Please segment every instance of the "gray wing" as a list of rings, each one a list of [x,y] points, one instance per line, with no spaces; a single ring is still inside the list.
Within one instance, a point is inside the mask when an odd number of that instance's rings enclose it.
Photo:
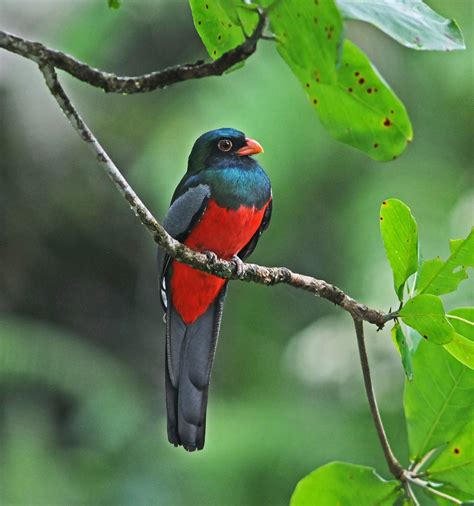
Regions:
[[[201,217],[206,207],[210,194],[210,186],[201,184],[189,189],[172,203],[164,219],[163,225],[166,231],[174,238],[183,241]],[[170,258],[162,248],[158,247],[158,252],[157,256],[158,264],[159,282],[162,306],[165,311],[167,307],[166,286],[166,272]]]

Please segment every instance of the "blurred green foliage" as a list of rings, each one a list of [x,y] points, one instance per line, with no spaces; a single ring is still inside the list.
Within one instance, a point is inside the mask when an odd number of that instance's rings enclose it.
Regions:
[[[120,0],[107,0],[109,8],[114,9],[119,9],[121,5],[121,4]]]
[[[364,398],[351,321],[326,303],[282,286],[270,288],[234,282],[230,288],[212,381],[206,450],[189,456],[166,442],[163,387],[164,331],[156,284],[154,247],[53,102],[33,65],[5,52],[0,53],[0,299],[1,321],[0,502],[7,504],[105,504],[236,505],[287,504],[297,479],[334,458],[386,469]],[[409,204],[419,223],[426,259],[436,256],[446,237],[467,237],[472,216],[472,120],[467,105],[472,97],[472,32],[470,0],[429,2],[437,11],[455,17],[464,30],[469,50],[446,55],[409,52],[366,24],[349,25],[349,36],[370,55],[409,109],[417,136],[401,159],[382,165],[333,140],[319,124],[303,93],[271,43],[264,41],[243,69],[222,77],[184,83],[150,94],[126,97],[107,95],[67,77],[64,81],[76,105],[147,204],[162,218],[174,188],[184,172],[191,145],[201,132],[223,126],[235,126],[260,141],[266,150],[260,161],[272,178],[275,205],[272,224],[252,259],[261,263],[282,265],[332,281],[356,298],[385,310],[397,306],[378,228],[378,208],[385,197],[396,196]],[[4,28],[65,50],[97,67],[131,75],[206,56],[185,1],[126,2],[112,14],[105,3],[91,0],[78,3],[32,2],[26,10],[14,0],[2,0],[0,14]],[[387,331],[367,337],[381,406],[395,453],[406,462],[408,452],[400,401],[404,374]],[[465,283],[444,298],[447,311],[466,303],[472,284]]]

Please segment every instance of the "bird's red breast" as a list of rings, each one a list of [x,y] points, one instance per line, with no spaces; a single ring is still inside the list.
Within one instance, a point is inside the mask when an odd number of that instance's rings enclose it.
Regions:
[[[264,214],[269,202],[259,209],[241,206],[237,209],[230,209],[218,206],[214,200],[210,199],[203,215],[184,242],[189,248],[198,251],[211,251],[221,258],[229,260],[246,246],[261,225]],[[214,300],[226,282],[224,279],[197,270],[187,265],[174,261],[172,262],[171,291],[173,303],[185,324],[190,324],[203,314]]]

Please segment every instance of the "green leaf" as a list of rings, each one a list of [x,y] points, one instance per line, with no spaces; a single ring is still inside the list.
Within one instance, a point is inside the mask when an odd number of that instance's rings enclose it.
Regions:
[[[459,501],[457,504],[461,504],[463,506],[474,506],[474,501],[471,494],[467,494],[452,487],[446,486],[441,487],[435,487],[438,491],[453,497]],[[434,499],[436,504],[440,506],[453,506],[453,501],[444,498],[433,494],[425,490],[424,495]],[[428,504],[432,505],[433,501]]]
[[[444,346],[446,350],[450,353],[462,363],[474,370],[474,308],[460,308],[450,312],[446,315],[456,332],[452,341]]]
[[[461,504],[463,506],[474,506],[474,501],[471,494],[467,494],[459,489],[446,485],[439,487],[435,487],[438,491],[453,497],[459,501],[457,504]],[[444,498],[433,494],[425,490],[424,495],[430,497],[431,499],[435,499],[435,503],[440,506],[453,506],[453,501]],[[433,501],[428,504],[432,505]]]
[[[469,494],[474,495],[474,421],[470,420],[466,424],[450,441],[446,447],[427,470],[429,479],[438,482],[444,483],[454,488]]]
[[[337,139],[362,151],[377,160],[390,160],[402,153],[412,136],[412,128],[405,108],[373,67],[362,51],[349,41],[342,41],[343,27],[340,15],[333,1],[317,2],[310,0],[286,0],[275,3],[269,11],[271,27],[277,38],[277,49],[306,91],[314,108],[326,129]]]
[[[385,248],[387,257],[392,268],[394,279],[394,287],[400,301],[403,301],[403,294],[405,283],[409,276],[416,272],[418,263],[418,234],[416,221],[412,215],[410,209],[404,203],[397,199],[388,199],[382,202],[380,210],[380,225],[381,233]]]
[[[406,376],[409,381],[412,381],[413,377],[413,373],[412,360],[410,349],[406,339],[400,325],[398,321],[392,329],[391,335],[394,342],[401,356],[402,363]]]
[[[465,269],[460,269],[454,272],[447,272],[445,267],[446,263],[439,258],[423,261],[420,270],[417,280],[417,291],[421,293],[420,287],[424,287],[430,282],[430,286],[423,292],[438,295],[450,293],[457,290],[459,283],[468,277]]]
[[[462,32],[454,20],[445,18],[439,15],[421,0],[337,0],[338,7],[345,18],[350,19],[364,21],[372,24],[405,46],[419,50],[434,50],[445,51],[461,49],[465,49]]]
[[[455,333],[452,341],[444,345],[445,349],[458,360],[466,366],[474,370],[474,342],[468,339],[457,333]]]
[[[291,498],[290,506],[332,506],[340,504],[346,506],[392,506],[397,499],[403,495],[398,481],[386,481],[377,475],[373,468],[339,462],[332,462],[317,469],[299,481]]]
[[[400,316],[405,324],[417,330],[424,338],[432,343],[439,344],[445,344],[453,340],[455,332],[453,327],[446,318],[443,304],[440,298],[436,296],[427,294],[425,295],[419,295],[408,301],[399,312]]]
[[[308,0],[287,0],[275,2],[269,12],[270,21],[272,30],[277,38],[277,48],[282,57],[305,87],[309,88],[317,84],[326,85],[335,85],[337,81],[336,61],[337,57],[337,47],[341,40],[343,29],[342,19],[335,5],[334,1],[316,2]]]
[[[119,9],[121,5],[121,0],[107,0],[108,2],[108,7],[112,9]]]
[[[453,257],[453,261],[459,265],[467,267],[474,267],[474,226],[466,239],[454,239],[450,240],[450,248],[451,256],[448,261]]]
[[[447,313],[447,317],[448,317],[456,332],[468,339],[474,341],[474,307],[465,307],[452,310]]]
[[[257,12],[241,0],[190,0],[190,4],[192,12],[195,27],[209,54],[213,59],[217,59],[225,53],[243,43],[245,39],[245,35],[252,33],[258,21],[258,16]]]
[[[472,401],[474,394],[474,371],[468,369],[446,352],[443,347],[432,346],[428,343],[421,341],[413,358],[414,378],[413,382],[405,382],[404,407],[407,424],[410,458],[417,461],[429,451],[438,447],[453,439],[460,431],[467,421],[474,417],[474,405]]]
[[[258,22],[258,5],[249,3],[250,4],[244,3],[242,6],[242,2],[237,0],[233,0],[233,3],[237,5],[237,12],[240,23],[242,25],[244,32],[247,37],[250,37],[254,31]]]
[[[417,281],[417,293],[429,293],[439,295],[449,293],[456,290],[460,282],[468,277],[465,268],[474,266],[474,230],[472,230],[466,239],[450,240],[450,246],[451,254],[445,262],[438,258],[436,259],[423,261]]]
[[[319,85],[309,96],[320,101],[314,105],[323,124],[335,138],[364,152],[374,159],[382,161],[395,159],[403,152],[413,136],[412,127],[406,110],[403,104],[384,81],[363,52],[349,40],[344,40],[342,61],[337,70],[337,84],[333,86]]]

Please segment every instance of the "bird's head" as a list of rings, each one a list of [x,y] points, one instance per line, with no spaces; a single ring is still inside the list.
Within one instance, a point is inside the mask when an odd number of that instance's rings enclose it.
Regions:
[[[217,168],[224,167],[228,164],[232,164],[239,160],[247,158],[251,155],[257,154],[263,152],[262,146],[256,141],[246,137],[243,132],[230,128],[222,128],[207,132],[200,136],[196,141],[189,156],[188,167],[188,172],[197,172],[206,168]]]

